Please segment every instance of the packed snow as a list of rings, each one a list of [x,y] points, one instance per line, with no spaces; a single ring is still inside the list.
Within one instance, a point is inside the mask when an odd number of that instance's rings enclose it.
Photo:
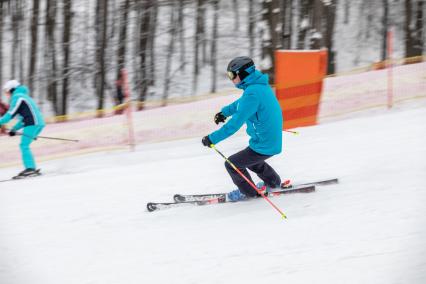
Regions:
[[[338,177],[341,183],[335,185],[317,186],[316,192],[287,195],[270,199],[289,216],[285,221],[267,202],[260,199],[237,203],[202,206],[188,206],[150,213],[146,211],[146,203],[153,201],[171,201],[174,193],[202,193],[231,191],[234,187],[224,168],[224,160],[212,150],[202,146],[199,138],[142,145],[133,152],[107,152],[40,163],[45,175],[32,179],[0,183],[0,284],[29,284],[196,283],[426,283],[426,134],[426,106],[392,110],[366,117],[355,118],[299,129],[300,135],[283,134],[284,152],[269,161],[284,178],[290,178],[295,183]],[[240,134],[216,145],[227,156],[247,146],[247,136]],[[0,180],[8,178],[20,171],[19,167],[1,169]]]

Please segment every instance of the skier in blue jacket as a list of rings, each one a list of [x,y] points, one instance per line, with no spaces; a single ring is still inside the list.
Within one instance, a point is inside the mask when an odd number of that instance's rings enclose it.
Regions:
[[[223,107],[221,111],[215,115],[214,120],[216,124],[223,123],[230,117],[232,118],[218,130],[206,136],[202,140],[202,145],[209,147],[213,144],[216,144],[224,140],[232,135],[240,129],[245,122],[247,128],[246,132],[250,136],[249,145],[247,148],[229,157],[229,159],[244,175],[252,181],[247,169],[252,171],[257,174],[259,178],[263,180],[266,186],[273,188],[280,186],[281,182],[280,176],[276,172],[265,160],[281,152],[282,150],[282,132],[283,122],[282,111],[273,91],[268,82],[268,76],[255,69],[254,63],[252,59],[245,56],[241,56],[233,59],[229,64],[227,69],[229,78],[234,83],[236,87],[245,90],[239,99],[227,106]],[[235,201],[257,196],[256,190],[251,187],[226,161],[225,164],[226,168],[237,188],[228,194],[228,200]]]
[[[20,148],[22,156],[22,160],[25,168],[17,177],[21,178],[24,177],[38,175],[40,171],[36,170],[36,165],[29,145],[35,140],[45,126],[45,123],[42,115],[39,109],[33,100],[29,95],[29,89],[15,80],[8,81],[3,87],[4,94],[10,99],[10,105],[8,110],[0,119],[0,126],[7,123],[16,116],[18,117],[18,121],[9,132],[9,136],[15,136],[17,131],[23,128],[21,139]]]

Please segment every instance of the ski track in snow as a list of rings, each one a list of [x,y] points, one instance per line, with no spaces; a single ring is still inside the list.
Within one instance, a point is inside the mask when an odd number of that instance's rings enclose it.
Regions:
[[[297,182],[337,177],[341,180],[337,185],[318,186],[315,193],[287,195],[271,199],[288,215],[285,221],[263,200],[198,207],[190,206],[148,213],[145,207],[149,201],[171,201],[174,193],[202,193],[228,191],[234,188],[224,168],[224,160],[213,151],[202,146],[198,138],[139,146],[136,152],[101,153],[46,162],[40,165],[46,175],[37,178],[0,184],[0,284],[136,283],[319,283],[426,283],[426,134],[426,107],[409,110],[394,110],[368,117],[356,118],[299,129],[301,135],[295,136],[284,133],[284,152],[269,161],[285,177]],[[247,145],[246,136],[235,136],[219,144],[218,148],[228,156]],[[8,178],[20,168],[1,169],[0,179]]]

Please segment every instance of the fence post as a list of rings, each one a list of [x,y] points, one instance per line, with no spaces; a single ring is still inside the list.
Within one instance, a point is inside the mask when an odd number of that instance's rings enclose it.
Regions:
[[[135,147],[134,128],[133,124],[132,111],[132,105],[129,86],[128,81],[128,77],[126,69],[122,68],[121,71],[122,76],[123,80],[124,90],[125,103],[126,107],[125,108],[127,120],[128,134],[128,140],[131,151],[134,151]]]
[[[390,27],[387,32],[387,67],[388,73],[387,71],[388,78],[387,83],[388,81],[388,92],[387,105],[388,109],[392,108],[393,104],[393,52],[393,29],[394,28]]]

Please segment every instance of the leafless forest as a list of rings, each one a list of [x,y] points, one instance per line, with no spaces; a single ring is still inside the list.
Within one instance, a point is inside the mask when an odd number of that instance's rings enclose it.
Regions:
[[[273,52],[277,49],[310,49],[329,48],[328,73],[336,73],[337,55],[340,51],[335,43],[348,34],[342,27],[351,23],[360,28],[349,32],[354,38],[351,44],[362,50],[362,41],[372,37],[377,44],[374,51],[379,55],[373,61],[386,60],[386,30],[392,26],[400,31],[402,56],[407,57],[422,55],[424,48],[424,0],[359,0],[355,1],[343,0],[158,0],[0,0],[0,82],[15,78],[28,85],[38,102],[49,106],[53,114],[62,115],[69,113],[71,103],[83,108],[104,109],[106,100],[116,97],[117,83],[120,79],[120,71],[124,66],[129,72],[132,98],[138,102],[138,109],[142,110],[147,99],[166,99],[176,93],[184,95],[196,95],[204,92],[215,92],[221,88],[227,62],[234,55],[248,55],[256,59],[259,67],[273,77]],[[358,55],[354,54],[352,59],[345,55],[345,59],[354,61]]]

